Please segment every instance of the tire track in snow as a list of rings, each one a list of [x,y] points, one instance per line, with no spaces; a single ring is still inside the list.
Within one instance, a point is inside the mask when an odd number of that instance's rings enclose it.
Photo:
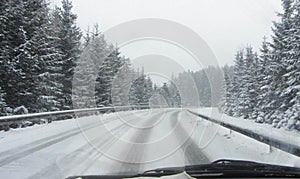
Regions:
[[[204,164],[210,163],[209,159],[206,156],[199,148],[198,146],[192,138],[191,139],[191,134],[188,134],[186,130],[182,127],[182,125],[179,120],[179,115],[180,111],[176,112],[174,112],[171,116],[171,124],[174,129],[176,137],[179,142],[179,144],[182,144],[182,147],[181,147],[184,152],[185,157],[186,159],[187,165]]]
[[[130,128],[131,127],[125,124],[123,124],[111,130],[111,132],[106,134],[100,138],[92,140],[89,145],[93,145],[92,149],[82,157],[82,160],[78,159],[78,162],[75,162],[77,167],[80,168],[82,174],[83,173],[84,174],[89,168],[93,167],[93,165],[98,159],[104,155],[103,152],[107,151],[114,143],[118,141],[120,137],[126,133]],[[135,120],[138,120],[138,118],[134,118],[126,122],[131,122]],[[93,160],[88,160],[88,158],[90,158],[93,157]]]
[[[108,141],[110,141],[110,145],[106,145],[101,147],[101,149],[108,150],[112,145],[118,141],[120,137],[126,133],[132,126],[127,124],[130,123],[135,120],[137,120],[137,122],[140,122],[141,119],[138,117],[136,117],[131,120],[126,122],[125,126],[125,130],[124,131],[120,130],[116,130],[118,134],[118,136],[114,135],[113,138],[115,140],[113,140],[109,137],[108,136]],[[98,154],[98,156],[94,159],[96,160],[91,161],[91,163],[86,165],[86,169],[82,171],[84,172],[83,173],[87,171],[87,170],[93,166],[93,162],[94,164],[102,155],[103,154]],[[154,125],[157,121],[155,123],[151,122],[151,124],[146,123],[145,127],[144,128],[148,129],[153,127],[153,123]],[[146,122],[152,119],[153,117],[148,118],[150,119],[143,119],[141,120],[146,120]],[[165,112],[160,112],[155,115],[162,115],[159,113],[163,113]]]
[[[67,155],[55,163],[50,164],[49,167],[45,168],[44,170],[40,171],[29,178],[39,178],[42,176],[47,176],[47,178],[55,178],[54,173],[59,173],[63,175],[70,173],[74,174],[75,173],[79,175],[84,173],[91,167],[93,167],[93,165],[99,158],[103,156],[103,152],[107,151],[119,138],[121,136],[128,131],[131,127],[126,123],[130,123],[136,120],[141,120],[135,117],[133,119],[127,120],[125,124],[118,125],[118,126],[110,130],[110,132],[96,138]],[[56,171],[49,170],[50,167],[56,170]],[[57,162],[60,163],[58,167]],[[131,114],[125,116],[131,116]],[[90,160],[93,156],[93,160]],[[70,163],[73,164],[74,165],[70,165]],[[100,153],[99,148],[101,151]]]
[[[148,142],[153,127],[155,127],[154,124],[155,124],[164,117],[165,117],[166,113],[171,112],[170,111],[164,112],[155,115],[141,124],[143,124],[143,126],[151,126],[151,127],[140,129],[136,129],[135,135],[129,140],[134,144],[128,144],[129,146],[126,151],[122,151],[122,156],[126,156],[124,160],[126,161],[119,161],[117,165],[113,166],[113,170],[110,171],[118,171],[118,174],[130,174],[134,173],[141,172],[140,170],[145,149],[145,145],[144,144]]]
[[[0,161],[0,167],[1,167],[10,163],[14,161],[25,157],[33,153],[48,147],[62,141],[67,139],[71,137],[80,133],[81,133],[81,130],[77,129],[76,131],[72,130],[66,133],[68,133],[68,134],[49,141],[47,142],[43,142],[48,140],[43,140],[33,147],[26,147],[25,149],[20,147],[14,151],[10,152],[7,152],[9,156],[7,157],[2,158]],[[94,126],[90,126],[83,129],[84,130],[86,130],[96,127],[100,125],[96,125]]]
[[[56,161],[60,163],[59,166],[55,163],[52,163],[50,166],[39,172],[30,177],[30,179],[40,178],[44,176],[47,176],[47,178],[52,178],[59,173],[60,173],[62,177],[64,175],[70,173],[70,171],[76,171],[76,173],[84,173],[88,168],[92,167],[92,163],[87,164],[89,158],[93,157],[91,156],[95,156],[95,157],[94,161],[98,159],[102,156],[102,153],[97,150],[99,149],[95,149],[94,146],[101,146],[101,151],[105,150],[104,147],[108,147],[112,145],[117,141],[116,137],[112,137],[112,135],[115,136],[116,134],[115,132],[119,133],[121,132],[125,132],[130,128],[126,125],[122,124],[111,130],[111,133],[108,133],[103,136],[98,136],[100,137],[96,138],[67,155],[58,161]],[[81,170],[82,166],[86,166],[85,169]],[[128,121],[126,122],[130,122],[137,119],[133,119]],[[55,171],[51,170],[48,169],[51,168],[55,169]],[[69,165],[72,164],[74,165]]]
[[[54,135],[26,144],[22,146],[18,146],[17,148],[11,150],[5,151],[0,153],[0,167],[4,166],[14,161],[25,157],[33,153],[65,140],[71,137],[79,134],[83,131],[84,131],[103,125],[112,121],[113,120],[105,120],[107,121],[97,124],[95,121],[95,123],[84,126],[85,127],[71,129],[65,132]],[[132,115],[133,114],[129,114],[128,116]]]

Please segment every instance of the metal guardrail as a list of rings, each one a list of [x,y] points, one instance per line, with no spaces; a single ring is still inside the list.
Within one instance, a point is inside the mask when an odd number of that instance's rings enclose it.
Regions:
[[[0,117],[0,126],[5,129],[10,125],[15,124],[21,123],[26,121],[30,121],[30,122],[39,120],[43,119],[47,119],[51,121],[67,119],[74,117],[79,117],[93,115],[99,113],[99,112],[116,111],[135,110],[140,109],[155,108],[159,106],[137,106],[133,105],[131,106],[121,106],[109,107],[93,108],[79,109],[60,111],[56,111],[37,113],[28,114],[16,115],[6,116]]]
[[[300,146],[286,142],[286,141],[276,139],[269,136],[264,135],[255,133],[253,131],[246,129],[241,128],[212,118],[201,114],[196,113],[192,111],[188,110],[191,113],[197,116],[209,121],[220,125],[224,127],[232,130],[247,136],[260,142],[264,143],[268,145],[276,148],[294,155],[298,157],[300,157]]]

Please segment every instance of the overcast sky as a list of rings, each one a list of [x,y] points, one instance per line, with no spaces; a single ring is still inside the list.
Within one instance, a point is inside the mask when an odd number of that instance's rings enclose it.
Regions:
[[[121,23],[142,18],[159,18],[174,21],[183,25],[196,32],[209,46],[217,58],[219,65],[232,64],[234,59],[234,55],[237,50],[248,45],[252,45],[258,51],[264,35],[270,38],[271,32],[272,21],[277,20],[276,11],[281,11],[281,0],[73,0],[74,9],[73,10],[78,16],[78,25],[84,30],[96,23],[98,23],[101,31],[105,31]],[[132,59],[136,64],[143,65],[136,59],[143,60],[141,56],[145,56],[145,59],[150,60],[149,55],[161,59],[170,60],[175,60],[177,64],[173,67],[166,67],[167,74],[163,74],[168,76],[174,71],[178,71],[178,64],[184,69],[190,69],[195,70],[199,69],[187,56],[184,52],[169,44],[162,44],[161,42],[145,41],[143,42],[136,42],[128,45],[121,48],[121,52]],[[146,72],[153,68],[150,63],[145,62],[149,67],[145,66]],[[162,53],[158,51],[163,47],[167,50]],[[52,0],[54,3],[59,5],[60,0]],[[178,59],[174,59],[176,55],[183,57]],[[156,55],[161,55],[161,57],[155,56]]]

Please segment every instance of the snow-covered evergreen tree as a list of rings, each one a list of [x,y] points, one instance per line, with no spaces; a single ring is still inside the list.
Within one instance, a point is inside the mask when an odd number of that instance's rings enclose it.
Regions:
[[[63,87],[64,101],[63,105],[66,110],[72,108],[72,101],[71,97],[72,93],[72,83],[74,72],[76,65],[81,53],[80,47],[81,43],[80,41],[82,35],[80,30],[76,24],[77,17],[72,11],[72,4],[70,0],[62,0],[62,8],[56,8],[57,12],[56,11],[58,33],[59,45],[60,50],[63,56],[63,65],[62,72],[64,75]]]
[[[62,82],[64,78],[62,71],[63,64],[62,61],[62,53],[58,47],[58,40],[56,36],[56,25],[52,15],[50,15],[49,10],[45,3],[45,23],[39,27],[41,28],[37,32],[36,41],[37,39],[36,47],[39,51],[37,57],[38,61],[42,62],[40,66],[37,81],[38,81],[37,86],[35,86],[37,98],[37,111],[51,111],[63,109],[63,93],[62,95],[63,86]]]
[[[235,72],[234,76],[239,83],[233,85],[240,90],[236,92],[237,101],[235,104],[238,108],[237,116],[255,119],[255,122],[268,123],[278,128],[285,127],[289,129],[299,129],[300,124],[299,119],[299,111],[300,77],[299,55],[300,44],[299,37],[300,37],[299,24],[300,20],[299,15],[299,1],[291,0],[282,0],[283,13],[279,13],[280,21],[274,23],[273,28],[272,42],[268,43],[265,38],[262,45],[259,59],[256,54],[250,51],[250,49],[246,49],[246,54],[241,58],[237,55],[235,66]]]
[[[234,79],[233,72],[233,68],[226,65],[223,70],[224,72],[224,81],[225,79],[224,86],[224,97],[223,112],[231,116],[233,116],[234,115],[235,103],[235,83],[233,79]]]
[[[84,40],[83,45],[83,49],[85,49],[91,41],[91,36],[90,27],[88,27],[86,34],[83,36]]]
[[[126,106],[130,105],[129,100],[129,94],[130,88],[135,79],[136,73],[132,68],[128,58],[122,57],[124,62],[124,65],[122,66],[114,77],[112,84],[112,100],[113,106]]]
[[[6,100],[7,104],[13,107],[17,107],[20,103],[19,102],[19,97],[18,95],[20,90],[17,85],[20,78],[20,69],[16,69],[16,62],[17,62],[16,58],[20,53],[19,49],[21,45],[25,43],[25,38],[23,22],[25,8],[24,7],[24,2],[16,0],[5,0],[1,2],[1,7],[0,17],[1,15],[0,22],[1,20],[0,27],[0,73],[1,71],[0,85],[3,89],[6,94]]]
[[[120,53],[118,49],[119,48],[112,47],[111,45],[110,50],[111,48],[110,53],[101,65],[100,70],[99,68],[98,76],[96,82],[96,102],[98,106],[107,106],[112,105],[112,85],[113,79],[117,73],[124,64],[125,62],[123,61],[124,59],[120,57]]]
[[[146,92],[147,96],[146,97],[149,104],[149,100],[153,94],[154,90],[153,92],[153,83],[150,77],[148,75],[146,82]]]
[[[41,107],[37,100],[46,92],[42,89],[46,82],[41,78],[41,74],[45,74],[47,67],[51,68],[48,63],[52,60],[58,58],[59,54],[56,50],[51,33],[52,30],[49,25],[49,10],[45,0],[40,0],[20,1],[13,0],[9,1],[2,1],[3,5],[3,12],[1,9],[1,34],[0,65],[1,77],[0,84],[3,88],[6,94],[6,101],[8,105],[14,108],[21,106],[26,106],[30,112],[38,112]]]
[[[235,108],[233,109],[234,113],[234,116],[242,116],[244,107],[243,108],[244,95],[245,97],[244,90],[241,90],[245,88],[245,84],[243,81],[243,75],[245,72],[245,68],[244,55],[243,51],[238,51],[236,54],[235,58],[234,75],[234,81],[236,81],[235,85],[234,86],[235,90],[234,88],[233,95],[234,93],[236,97],[235,104]]]
[[[282,0],[283,9],[283,13],[278,15],[281,17],[280,22],[275,22],[272,29],[274,34],[272,37],[272,43],[270,43],[271,49],[271,58],[272,58],[271,62],[270,67],[273,73],[272,78],[270,85],[271,88],[274,92],[274,99],[270,101],[270,105],[272,109],[272,111],[268,117],[273,124],[273,126],[281,127],[286,125],[287,121],[284,118],[283,114],[290,106],[290,96],[285,90],[289,86],[283,81],[287,81],[288,66],[289,66],[288,62],[290,59],[291,46],[289,40],[289,36],[291,35],[292,25],[293,7],[292,9],[293,0]]]
[[[212,95],[211,91],[211,87],[207,74],[207,69],[202,69],[204,70],[200,70],[193,73],[193,79],[196,85],[198,93],[200,99],[199,99],[201,106],[210,107],[212,103],[211,99]]]
[[[12,40],[13,33],[12,35],[12,30],[16,30],[17,26],[12,26],[14,14],[13,7],[12,8],[13,1],[5,0],[4,0],[0,2],[0,72],[1,76],[0,81],[0,86],[3,86],[8,84],[10,73],[10,71],[12,71],[11,63],[12,55],[12,49],[16,46],[14,46],[10,43],[14,42]]]
[[[6,115],[7,111],[6,112],[7,105],[5,101],[5,97],[4,99],[5,94],[1,88],[0,86],[0,116],[2,116]]]
[[[256,82],[258,87],[257,90],[257,104],[254,108],[254,109],[257,113],[257,117],[255,119],[256,122],[262,123],[269,122],[266,117],[268,114],[270,110],[270,104],[269,106],[270,100],[274,97],[273,95],[273,91],[270,90],[270,85],[272,77],[272,72],[269,65],[271,60],[270,53],[269,45],[265,36],[260,50],[260,56],[257,60],[257,66],[256,70],[257,72],[255,82]]]
[[[153,91],[148,89],[150,88],[149,83],[149,82],[144,74],[142,73],[132,84],[130,89],[129,96],[129,101],[131,105],[135,105],[139,106],[140,105],[144,106],[145,105],[149,105],[149,101],[152,95],[151,93],[150,95],[150,91]],[[151,87],[152,89],[152,86]]]
[[[98,96],[98,87],[99,83],[95,80],[99,79],[98,74],[99,70],[101,70],[106,58],[109,55],[110,51],[106,42],[103,35],[99,33],[98,35],[93,34],[89,34],[90,38],[89,42],[87,43],[81,56],[77,63],[76,72],[73,78],[73,102],[75,108],[82,108],[95,107]]]
[[[173,107],[173,102],[171,94],[168,85],[167,87],[167,83],[164,83],[162,87],[161,88],[160,93],[164,98],[168,105],[168,107]]]
[[[257,111],[254,110],[257,105],[258,88],[257,81],[257,76],[258,74],[257,69],[258,57],[256,53],[254,53],[252,47],[247,47],[246,50],[245,56],[246,68],[246,72],[244,75],[245,88],[243,92],[246,94],[245,97],[244,102],[245,112],[244,116],[249,119],[256,119],[257,117]]]
[[[287,37],[288,38],[284,40],[288,43],[284,65],[285,70],[285,74],[283,75],[284,79],[284,87],[280,95],[286,99],[284,103],[286,108],[283,120],[287,119],[288,120],[287,124],[287,128],[290,129],[298,128],[299,130],[300,124],[300,120],[299,116],[300,112],[300,108],[299,104],[300,98],[300,2],[296,0],[290,9],[295,14],[291,14],[290,21],[286,22],[290,24],[289,28],[286,29]]]
[[[200,98],[199,94],[195,81],[193,77],[194,76],[194,72],[188,71],[179,74],[176,80],[174,80],[177,87],[180,92],[182,106],[199,106],[200,102],[200,100],[196,100]]]
[[[169,90],[172,103],[172,107],[180,107],[181,105],[181,98],[179,90],[176,85],[175,82],[174,76],[173,79],[170,83],[169,81]]]

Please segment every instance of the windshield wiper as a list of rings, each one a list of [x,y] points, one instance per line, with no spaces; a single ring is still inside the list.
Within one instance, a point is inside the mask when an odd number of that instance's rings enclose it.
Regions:
[[[203,177],[208,178],[210,177],[215,178],[248,177],[269,177],[292,178],[300,178],[300,168],[296,168],[292,167],[282,166],[260,163],[250,161],[234,160],[218,160],[209,164],[197,165],[193,165],[181,167],[177,167],[161,168],[146,171],[143,173],[135,175],[121,175],[99,176],[85,176],[80,178],[111,179],[124,178],[147,177],[159,177],[173,175],[185,172],[190,176],[196,178],[201,178]],[[69,179],[72,179],[77,177],[70,177]]]
[[[159,175],[160,174],[174,174],[179,173],[184,171],[192,177],[198,178],[199,177],[296,177],[300,177],[300,168],[289,167],[254,162],[250,161],[234,160],[218,160],[210,164],[198,165],[194,165],[182,167],[168,168],[163,168],[152,170],[147,171],[143,174],[155,173]]]

